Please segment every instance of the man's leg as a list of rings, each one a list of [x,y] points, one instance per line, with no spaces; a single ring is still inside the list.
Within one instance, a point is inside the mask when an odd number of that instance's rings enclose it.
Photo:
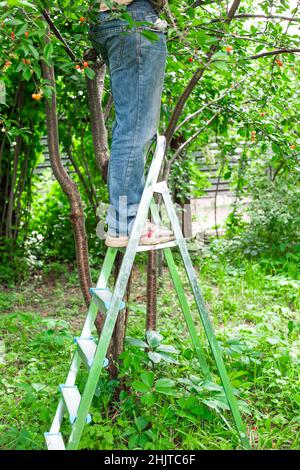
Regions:
[[[163,87],[167,52],[165,35],[157,32],[159,40],[153,43],[143,36],[140,31],[134,31],[127,34],[118,34],[109,39],[106,44],[108,58],[110,65],[111,87],[115,105],[116,117],[113,129],[108,178],[109,176],[109,186],[110,204],[107,219],[110,235],[126,235],[130,233],[142,194],[144,186],[144,160],[146,147],[154,136],[158,127],[160,114],[161,98]],[[149,3],[148,10],[141,9],[139,20],[147,20],[147,15],[153,10]],[[140,3],[129,5],[128,11],[132,10],[137,11]],[[143,5],[148,3],[143,1]]]

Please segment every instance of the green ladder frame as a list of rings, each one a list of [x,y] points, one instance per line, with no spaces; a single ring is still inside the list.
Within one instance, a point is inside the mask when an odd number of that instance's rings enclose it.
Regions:
[[[75,339],[77,347],[65,384],[60,386],[61,396],[50,431],[44,434],[48,450],[74,450],[78,448],[85,423],[90,423],[91,417],[88,413],[95,393],[101,371],[107,364],[106,356],[119,311],[125,307],[123,300],[135,257],[137,252],[162,249],[165,257],[190,335],[204,378],[210,379],[209,369],[205,356],[185,294],[183,285],[171,251],[171,247],[178,247],[181,255],[205,333],[212,352],[243,448],[247,450],[251,448],[232,387],[229,380],[220,349],[214,333],[187,247],[167,185],[165,181],[157,182],[165,151],[166,142],[164,137],[157,134],[157,140],[155,152],[149,170],[144,190],[126,250],[120,248],[119,251],[125,251],[121,266],[113,292],[108,290],[108,282],[116,256],[118,248],[108,248],[96,288],[91,289],[92,299],[84,326],[80,337]],[[160,223],[159,212],[154,197],[154,193],[161,193],[175,236],[175,240],[170,242],[151,246],[139,246],[139,241],[149,210],[155,223]],[[91,333],[94,329],[94,321],[100,307],[102,312],[106,312],[106,316],[98,344],[92,338]],[[76,386],[76,378],[82,362],[90,369],[82,396]],[[65,445],[60,429],[64,416],[67,411],[72,428],[67,445]]]

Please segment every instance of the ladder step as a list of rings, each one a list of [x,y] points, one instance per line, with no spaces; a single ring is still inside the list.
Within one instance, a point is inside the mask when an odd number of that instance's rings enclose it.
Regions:
[[[92,295],[93,299],[100,309],[106,311],[109,309],[111,303],[111,299],[113,295],[112,291],[110,289],[106,288],[90,288],[90,291]],[[119,310],[121,310],[125,308],[125,302],[121,301],[120,304]]]
[[[77,417],[77,412],[80,404],[81,398],[81,396],[77,387],[78,386],[68,386],[63,384],[59,387],[62,394],[62,398],[66,408],[69,414],[69,420],[72,425],[75,421]],[[89,413],[86,418],[86,422],[89,423],[91,422],[91,417]]]
[[[75,337],[75,343],[76,343],[78,347],[77,349],[79,354],[85,363],[89,368],[91,367],[94,361],[95,351],[96,353],[97,345],[95,341],[94,341],[92,337],[85,338],[79,337]],[[103,367],[105,368],[108,366],[109,362],[107,358],[105,358],[103,362]]]
[[[59,431],[59,433],[52,433],[48,432],[44,434],[48,450],[65,450],[65,446],[62,435]]]
[[[177,240],[173,240],[171,241],[153,245],[139,245],[137,249],[137,252],[143,252],[157,250],[166,248],[170,248],[178,246]],[[124,253],[125,253],[126,249],[126,246],[125,248],[121,247],[118,248],[118,250]]]
[[[167,248],[169,248],[177,246],[177,241],[175,240],[173,240],[168,242],[152,245],[139,245],[137,249],[137,252],[151,251],[156,250]]]

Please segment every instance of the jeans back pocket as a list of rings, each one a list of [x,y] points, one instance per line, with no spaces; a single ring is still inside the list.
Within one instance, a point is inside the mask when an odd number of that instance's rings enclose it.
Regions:
[[[109,68],[110,72],[114,71],[121,67],[122,63],[122,59],[124,47],[124,32],[123,34],[124,27],[120,26],[107,28],[102,29],[101,25],[90,28],[89,35],[91,41],[93,46],[97,52],[101,55],[106,64]]]

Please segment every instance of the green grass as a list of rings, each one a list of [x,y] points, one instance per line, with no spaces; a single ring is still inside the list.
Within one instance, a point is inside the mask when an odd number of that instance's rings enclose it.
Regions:
[[[199,279],[230,377],[234,386],[253,447],[260,449],[299,449],[300,402],[299,383],[299,312],[300,294],[298,281],[283,273],[268,272],[265,263],[231,260],[210,255],[194,259],[199,271]],[[215,385],[203,383],[199,369],[167,271],[158,296],[158,329],[164,338],[163,343],[173,345],[179,351],[176,364],[161,362],[151,369],[146,352],[127,343],[123,354],[120,376],[125,381],[125,388],[117,401],[114,396],[116,383],[109,380],[106,373],[102,374],[92,408],[93,424],[85,427],[80,447],[91,449],[231,449],[240,448],[228,407],[218,386],[220,382],[205,339],[193,300],[189,294],[193,312],[214,376]],[[4,289],[0,294],[0,325],[3,339],[0,345],[0,409],[0,449],[44,449],[43,433],[49,429],[59,396],[58,385],[64,382],[74,349],[73,337],[79,334],[86,314],[74,272],[63,270],[59,275],[49,272],[45,278],[36,278],[14,290]],[[133,280],[128,336],[143,339],[145,324],[145,274],[138,264]],[[83,386],[86,371],[82,371],[79,380],[79,387]],[[62,432],[69,433],[69,426],[65,421]],[[168,383],[166,388],[158,388],[160,383]]]

